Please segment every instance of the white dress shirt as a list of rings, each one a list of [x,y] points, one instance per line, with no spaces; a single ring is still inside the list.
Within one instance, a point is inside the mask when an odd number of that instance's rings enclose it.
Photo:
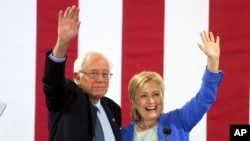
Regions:
[[[111,127],[110,123],[108,119],[105,111],[99,100],[95,105],[98,109],[97,115],[99,119],[102,126],[103,131],[104,133],[105,141],[115,141],[115,137],[113,133],[113,131]]]

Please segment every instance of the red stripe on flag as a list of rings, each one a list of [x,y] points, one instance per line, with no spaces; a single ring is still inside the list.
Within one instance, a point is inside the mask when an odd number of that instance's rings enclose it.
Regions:
[[[44,67],[45,53],[53,48],[55,44],[57,37],[57,32],[58,14],[59,10],[65,10],[69,6],[74,5],[72,4],[78,5],[78,0],[70,0],[72,1],[64,0],[52,0],[54,1],[46,0],[38,0],[37,3],[37,47],[36,52],[37,56],[36,61],[36,87],[35,122],[35,134],[34,141],[44,141],[48,140],[48,132],[47,111],[45,103],[45,96],[44,98],[42,79]],[[73,62],[77,55],[77,39],[71,42],[68,52],[69,55],[67,59],[66,70],[66,76],[73,79]]]
[[[221,59],[220,66],[225,72],[224,78],[221,85],[219,89],[217,100],[207,115],[207,141],[229,141],[229,124],[248,124],[249,115],[248,111],[249,105],[249,58],[250,54],[249,49],[249,41],[250,21],[248,16],[250,7],[249,0],[243,0],[239,2],[238,0],[231,0],[233,1],[223,0],[220,1],[216,0],[210,0],[210,16],[209,29],[221,37]]]
[[[127,0],[123,2],[123,19],[122,42],[122,90],[121,103],[122,111],[123,125],[126,125],[130,120],[130,105],[128,95],[128,88],[127,90],[129,80],[134,74],[139,72],[143,70],[151,70],[156,71],[161,74],[163,74],[163,66],[164,44],[164,0],[159,0],[155,1],[149,0]]]

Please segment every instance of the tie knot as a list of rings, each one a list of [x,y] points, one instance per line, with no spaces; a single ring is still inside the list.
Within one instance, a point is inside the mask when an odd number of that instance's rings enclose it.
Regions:
[[[95,111],[96,109],[95,113],[100,116],[101,114],[102,116],[102,113],[100,109],[101,108],[95,107]]]
[[[100,112],[99,108],[96,106],[94,106],[96,111],[96,112]]]

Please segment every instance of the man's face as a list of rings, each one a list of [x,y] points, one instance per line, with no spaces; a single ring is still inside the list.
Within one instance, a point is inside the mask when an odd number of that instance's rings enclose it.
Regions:
[[[96,55],[92,55],[87,57],[82,68],[84,68],[79,72],[82,73],[79,78],[78,84],[80,88],[81,88],[88,92],[91,100],[94,102],[102,97],[107,93],[109,85],[110,74],[109,65],[107,61],[103,57]]]

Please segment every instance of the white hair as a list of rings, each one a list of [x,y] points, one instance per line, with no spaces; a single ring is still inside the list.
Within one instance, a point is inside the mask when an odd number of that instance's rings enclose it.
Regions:
[[[92,51],[88,51],[90,52],[87,52],[77,57],[74,63],[74,65],[73,72],[75,73],[79,73],[82,69],[83,64],[85,61],[86,57],[93,54],[97,54],[101,56],[108,62],[109,68],[111,71],[112,65],[109,59],[103,54],[99,52]]]

